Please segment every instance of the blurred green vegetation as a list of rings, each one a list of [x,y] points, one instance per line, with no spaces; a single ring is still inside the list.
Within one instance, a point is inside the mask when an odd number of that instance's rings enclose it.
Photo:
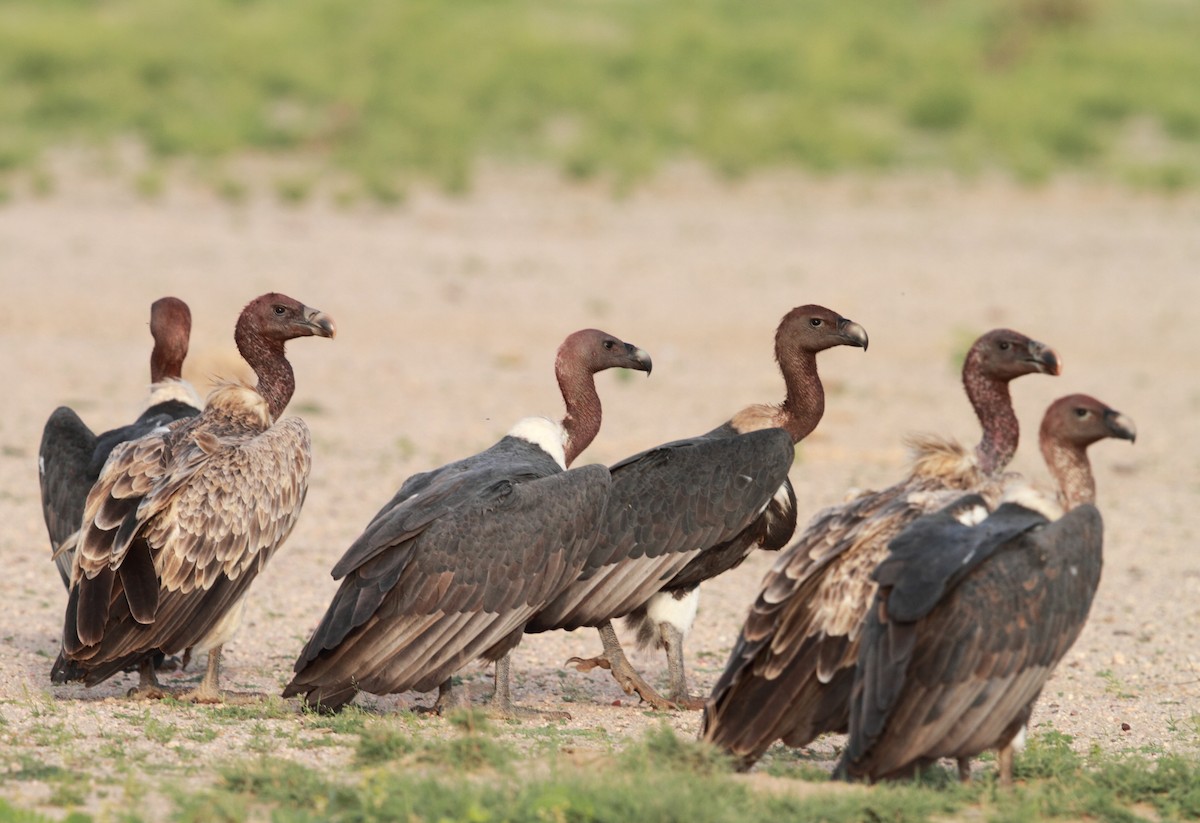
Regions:
[[[366,197],[393,203],[413,180],[434,180],[450,192],[466,190],[478,159],[552,163],[574,178],[602,177],[627,188],[673,159],[696,158],[728,177],[779,166],[821,172],[947,169],[966,176],[996,170],[1026,181],[1040,181],[1062,171],[1166,191],[1190,187],[1200,178],[1200,4],[1181,0],[810,0],[554,0],[8,0],[0,6],[0,179],[38,171],[46,149],[63,145],[104,146],[130,136],[146,146],[155,165],[186,157],[209,165],[215,190],[241,198],[246,189],[224,166],[230,157],[280,154],[304,158],[306,171],[274,182],[279,197],[302,200],[312,188],[310,174],[338,173]]]

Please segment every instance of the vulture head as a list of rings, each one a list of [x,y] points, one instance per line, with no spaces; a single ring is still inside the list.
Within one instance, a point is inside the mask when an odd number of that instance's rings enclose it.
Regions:
[[[822,306],[810,304],[794,308],[782,319],[776,334],[776,353],[778,358],[786,352],[799,351],[815,353],[835,346],[848,345],[868,349],[868,335],[862,326]]]
[[[1061,360],[1053,349],[1016,331],[1005,329],[995,329],[978,338],[968,352],[963,371],[973,370],[990,379],[1006,382],[1022,375],[1039,373],[1058,376],[1061,372]]]
[[[253,300],[244,308],[236,326],[239,336],[244,330],[256,336],[279,343],[299,337],[314,336],[334,338],[336,334],[336,326],[333,319],[316,309],[311,308],[290,297],[277,293],[267,293]]]
[[[1046,411],[1041,426],[1041,439],[1051,439],[1078,449],[1084,449],[1101,439],[1110,438],[1125,439],[1133,442],[1136,438],[1136,427],[1129,417],[1109,407],[1095,398],[1085,394],[1074,394],[1056,400]]]
[[[166,379],[181,379],[182,365],[188,353],[191,325],[191,316],[189,308],[185,302],[175,297],[163,297],[151,304],[150,328],[154,343],[151,358],[151,383],[158,383]]]
[[[586,374],[593,374],[611,368],[623,368],[643,371],[650,375],[653,363],[647,352],[612,335],[596,329],[585,329],[570,334],[559,348],[555,369],[560,372],[564,370]]]

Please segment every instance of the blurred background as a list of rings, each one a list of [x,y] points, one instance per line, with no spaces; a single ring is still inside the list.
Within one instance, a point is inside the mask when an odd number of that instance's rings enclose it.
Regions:
[[[1200,5],[1190,0],[764,0],[454,0],[6,0],[0,8],[0,196],[52,192],[61,181],[54,150],[84,149],[95,169],[120,175],[146,197],[160,194],[171,174],[182,173],[235,203],[262,189],[289,203],[323,194],[340,203],[403,201],[414,184],[429,182],[452,194],[470,190],[481,161],[550,166],[570,179],[600,179],[624,193],[676,160],[695,160],[725,179],[783,167],[815,174],[947,171],[966,179],[993,173],[1034,185],[1063,174],[1168,192],[1194,187],[1200,176]]]

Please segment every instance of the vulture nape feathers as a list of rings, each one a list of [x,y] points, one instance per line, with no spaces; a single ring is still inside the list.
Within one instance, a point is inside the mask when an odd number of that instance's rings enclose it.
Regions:
[[[96,435],[70,407],[60,406],[50,416],[45,425],[39,449],[39,474],[42,508],[51,546],[51,553],[65,586],[69,587],[75,545],[83,515],[85,501],[109,455],[118,444],[141,437],[178,419],[200,414],[201,401],[194,389],[180,375],[188,350],[191,325],[190,311],[186,303],[174,297],[163,297],[151,305],[150,329],[154,342],[150,363],[150,394],[139,417],[130,424]]]
[[[927,435],[910,439],[915,452],[911,472],[903,481],[880,491],[871,491],[817,513],[798,540],[782,552],[767,575],[705,709],[702,732],[705,739],[734,756],[740,768],[747,769],[777,740],[799,748],[823,733],[847,731],[849,695],[858,656],[860,628],[877,586],[869,574],[886,555],[888,543],[909,523],[969,491],[979,492],[994,506],[1001,489],[1000,478],[1016,450],[1020,431],[1009,392],[1009,381],[1026,374],[1059,374],[1061,361],[1053,350],[1013,330],[997,329],[980,336],[968,351],[962,370],[964,388],[982,427],[982,437],[972,454],[954,441]]]
[[[865,620],[850,704],[849,738],[836,774],[845,778],[875,780],[902,777],[941,757],[955,758],[965,779],[964,763],[987,749],[999,749],[1000,784],[1011,785],[1013,752],[1043,687],[1083,628],[1101,575],[1103,525],[1095,503],[1095,488],[1086,448],[1102,438],[1135,439],[1133,422],[1088,395],[1070,395],[1050,405],[1040,431],[1040,448],[1058,490],[1057,504],[1016,483],[1006,494],[1006,501],[989,515],[981,497],[969,496],[912,523],[889,545],[889,554],[872,575],[879,587]]]
[[[683,662],[682,643],[697,612],[699,583],[738,566],[753,549],[779,550],[790,538],[795,526],[795,496],[787,476],[794,459],[794,445],[817,427],[824,410],[824,391],[817,371],[816,354],[841,344],[866,348],[869,340],[863,327],[821,306],[805,305],[789,311],[778,326],[774,352],[787,388],[782,404],[749,406],[708,434],[662,445],[612,465],[612,490],[597,542],[578,579],[535,617],[527,631],[597,626],[604,649],[599,657],[568,660],[583,672],[598,666],[610,669],[619,686],[657,708],[699,708],[703,704],[689,695]],[[670,686],[669,698],[662,697],[630,665],[610,621],[624,616],[637,631],[639,643],[666,648]]]
[[[116,446],[86,500],[64,622],[62,649],[51,673],[55,682],[81,678],[90,687],[133,665],[141,674],[138,695],[162,696],[155,672],[155,655],[208,651],[208,666],[200,686],[183,697],[206,702],[221,700],[218,681],[221,647],[238,628],[244,599],[250,584],[291,532],[305,497],[311,454],[309,430],[300,418],[278,420],[294,393],[294,375],[284,351],[287,340],[307,336],[334,337],[336,327],[329,317],[284,295],[271,293],[251,301],[240,314],[234,334],[239,351],[258,376],[257,388],[228,383],[213,390],[202,413]]]
[[[373,519],[332,570],[341,583],[329,607],[295,664],[295,673],[283,696],[303,695],[307,706],[336,712],[360,691],[383,694],[439,689],[438,708],[450,700],[450,678],[476,658],[497,662],[493,710],[504,715],[517,714],[510,696],[507,655],[519,643],[527,622],[580,574],[595,540],[611,486],[609,469],[598,465],[566,470],[599,432],[602,412],[593,374],[614,367],[651,372],[651,360],[645,352],[601,331],[590,329],[571,334],[558,350],[555,371],[567,411],[561,424],[542,418],[524,418],[497,443],[481,453],[409,478]]]

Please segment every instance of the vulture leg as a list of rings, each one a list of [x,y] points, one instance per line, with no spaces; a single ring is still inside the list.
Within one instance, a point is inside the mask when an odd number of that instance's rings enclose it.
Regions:
[[[960,757],[956,759],[957,764],[958,776],[961,783],[966,784],[971,782],[971,761],[969,757]]]
[[[658,694],[639,674],[627,660],[611,622],[606,620],[598,627],[604,650],[601,656],[588,659],[573,657],[567,661],[567,665],[574,665],[578,671],[585,672],[597,667],[608,669],[612,672],[614,679],[628,696],[636,692],[642,700],[658,710],[674,709],[678,707]]]
[[[219,679],[220,661],[223,646],[218,645],[209,650],[206,671],[199,685],[193,690],[180,695],[180,699],[198,703],[221,703],[225,697],[218,688]]]
[[[155,662],[153,657],[141,661],[139,668],[139,685],[128,692],[128,696],[140,699],[163,699],[167,694],[157,679],[155,669]]]
[[[683,660],[683,644],[684,636],[680,629],[672,623],[662,622],[659,626],[660,634],[667,657],[670,686],[670,698],[678,708],[689,710],[700,710],[704,708],[705,698],[692,698],[688,690]]]
[[[546,711],[517,706],[512,702],[511,691],[511,653],[507,653],[495,661],[495,690],[491,700],[490,713],[498,717],[508,719],[523,717],[570,720],[570,714],[562,711]]]
[[[470,697],[465,686],[456,689],[453,684],[452,678],[448,678],[438,686],[438,696],[433,706],[429,708],[419,707],[414,710],[418,713],[433,713],[439,715],[443,715],[450,711],[457,709],[470,707]]]
[[[1011,742],[1001,748],[998,753],[999,783],[1000,787],[1011,790],[1013,782],[1014,747]]]

